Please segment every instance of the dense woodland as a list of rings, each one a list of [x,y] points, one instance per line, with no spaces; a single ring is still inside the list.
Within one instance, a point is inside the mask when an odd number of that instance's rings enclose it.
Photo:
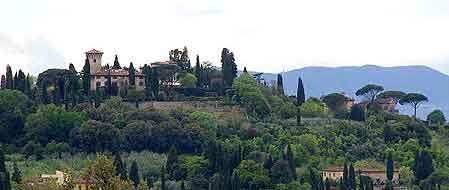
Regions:
[[[145,65],[142,69],[145,74],[145,88],[143,92],[135,90],[131,81],[128,89],[115,89],[109,84],[105,89],[90,91],[88,60],[80,73],[71,64],[68,70],[52,69],[40,74],[37,80],[19,70],[14,77],[10,66],[2,80],[2,89],[0,93],[0,190],[25,189],[27,181],[43,173],[52,173],[56,170],[63,170],[71,176],[63,186],[50,183],[32,187],[36,189],[71,189],[76,178],[95,181],[94,189],[122,190],[126,189],[181,190],[185,189],[200,190],[245,190],[267,189],[286,190],[321,190],[335,188],[345,190],[373,190],[372,180],[357,175],[354,168],[369,168],[386,169],[389,176],[395,169],[400,171],[400,185],[412,189],[449,189],[449,130],[443,112],[436,110],[428,115],[427,120],[385,111],[375,102],[379,98],[393,98],[403,105],[409,105],[416,111],[422,103],[427,101],[425,94],[385,91],[383,86],[368,84],[354,93],[365,101],[346,107],[346,97],[339,93],[332,93],[322,97],[306,97],[302,80],[298,77],[298,90],[296,96],[284,95],[282,75],[278,75],[277,85],[260,84],[245,70],[238,75],[234,54],[225,48],[222,52],[221,68],[214,67],[208,62],[200,62],[198,55],[195,66],[191,67],[187,49],[181,50],[170,51],[170,59],[178,64],[173,68],[155,68]],[[240,105],[246,111],[214,113],[179,109],[166,112],[138,107],[138,101],[153,100],[165,101],[201,100],[215,99],[230,105]],[[345,166],[345,177],[337,181],[322,178],[321,170],[330,166]],[[181,87],[174,87],[173,77],[174,73]],[[386,183],[384,189],[393,189],[394,184]],[[132,62],[128,68],[131,73],[136,73]],[[113,67],[122,67],[116,58]],[[212,91],[217,97],[205,96]],[[136,102],[136,106],[130,106],[129,102]]]

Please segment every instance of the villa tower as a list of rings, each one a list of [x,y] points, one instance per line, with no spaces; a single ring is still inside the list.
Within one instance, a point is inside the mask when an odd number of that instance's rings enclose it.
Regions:
[[[91,50],[86,52],[86,56],[89,61],[90,65],[90,70],[91,74],[93,74],[101,70],[102,68],[102,58],[103,52],[100,51],[95,49],[93,49]]]

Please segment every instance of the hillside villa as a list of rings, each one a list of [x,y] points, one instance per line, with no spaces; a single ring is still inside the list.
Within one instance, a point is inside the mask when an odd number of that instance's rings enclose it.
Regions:
[[[376,185],[382,185],[386,183],[387,179],[386,172],[385,170],[368,168],[355,168],[356,174],[361,174],[359,175],[370,177],[373,181],[375,186]],[[330,180],[337,181],[343,178],[343,172],[344,168],[342,167],[337,167],[333,166],[325,169],[322,171],[322,175],[323,179],[327,179],[326,178]],[[399,184],[399,171],[394,169],[393,174],[393,181],[392,179],[393,184]]]

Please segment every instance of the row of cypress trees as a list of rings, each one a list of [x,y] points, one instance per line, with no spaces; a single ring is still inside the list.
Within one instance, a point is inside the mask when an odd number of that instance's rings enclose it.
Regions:
[[[25,75],[25,73],[21,70],[20,70],[14,74],[16,75],[13,76],[11,67],[7,64],[6,71],[6,76],[2,75],[1,79],[1,83],[0,85],[1,89],[9,89],[14,90],[12,89],[18,90],[22,92],[27,95],[31,95],[31,88],[32,80],[30,75],[29,74]]]

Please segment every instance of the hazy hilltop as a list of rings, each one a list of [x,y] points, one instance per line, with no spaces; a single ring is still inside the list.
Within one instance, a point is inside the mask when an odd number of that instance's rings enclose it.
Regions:
[[[300,69],[293,70],[283,73],[284,84],[284,88],[287,94],[292,95],[296,94],[297,82],[297,77],[301,76],[303,80],[307,96],[313,96],[318,97],[333,92],[343,92],[350,96],[355,97],[355,91],[359,88],[369,83],[378,84],[384,86],[385,90],[400,90],[406,92],[419,92],[425,94],[430,100],[428,104],[422,106],[419,112],[420,117],[425,117],[432,109],[441,108],[447,116],[449,113],[448,99],[449,95],[449,76],[431,68],[424,66],[410,66],[388,67],[383,67],[371,65],[363,66],[341,67],[330,68],[332,67],[307,67]],[[268,81],[276,80],[276,74],[264,74],[265,79]],[[407,112],[412,111],[406,107],[400,111]]]

